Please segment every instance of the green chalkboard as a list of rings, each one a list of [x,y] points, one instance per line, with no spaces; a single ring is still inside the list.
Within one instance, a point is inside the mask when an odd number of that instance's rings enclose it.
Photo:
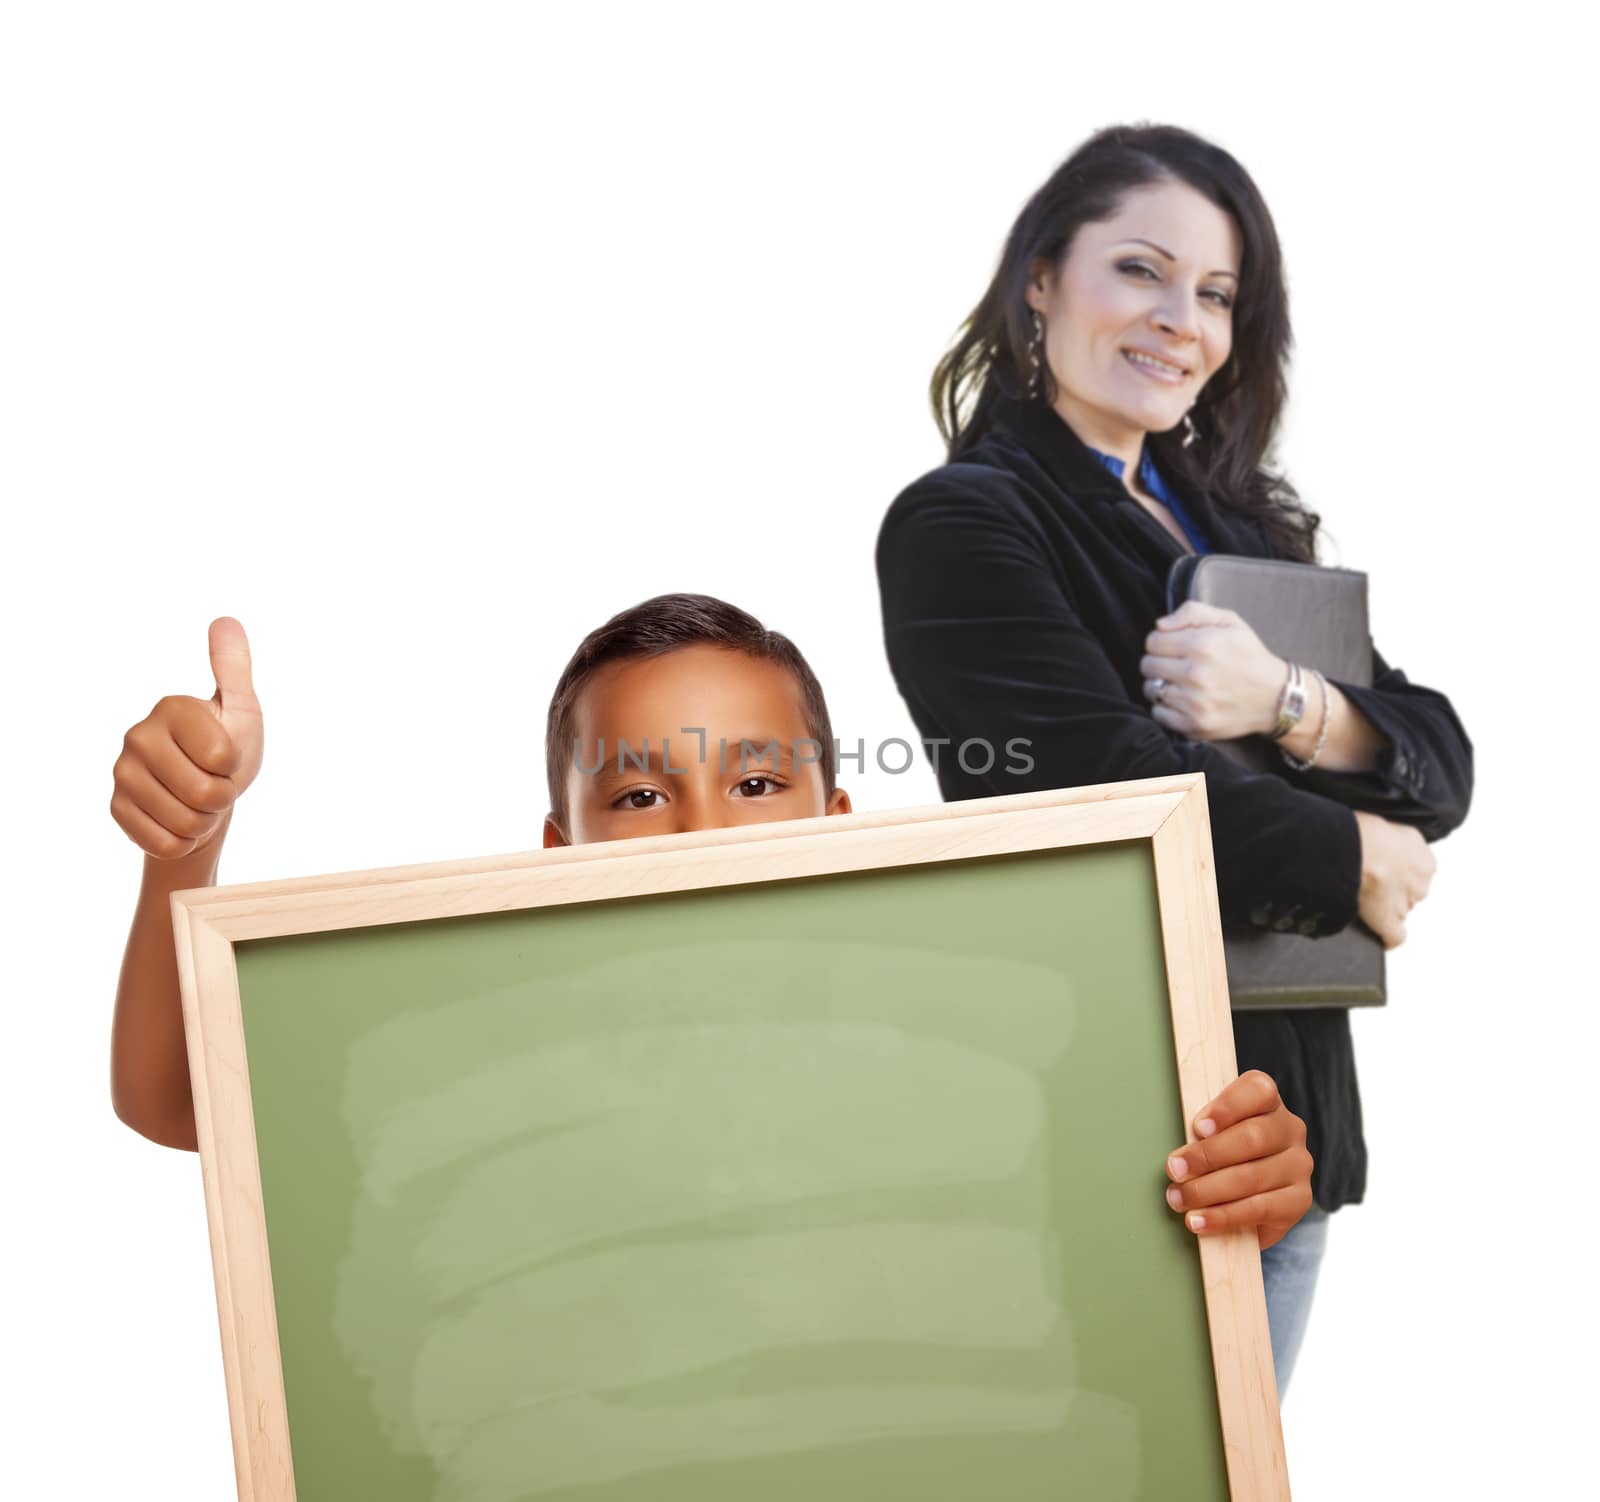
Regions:
[[[1163,1205],[1163,1156],[1184,1139],[1150,844],[1147,840],[240,942],[235,948],[297,1498],[459,1502],[796,1502],[1210,1499],[1228,1496],[1199,1263],[1192,1238]]]

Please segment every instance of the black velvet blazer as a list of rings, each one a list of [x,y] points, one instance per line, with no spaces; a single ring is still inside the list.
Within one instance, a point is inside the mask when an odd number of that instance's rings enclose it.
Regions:
[[[1183,548],[1125,489],[1051,409],[1039,402],[1002,401],[992,430],[961,458],[918,479],[892,503],[879,535],[877,557],[887,651],[895,680],[924,741],[947,740],[935,763],[943,796],[950,800],[1199,771],[1205,774],[1223,920],[1325,936],[1355,918],[1361,865],[1354,806],[1415,826],[1431,841],[1443,837],[1466,817],[1472,786],[1472,745],[1448,701],[1374,655],[1373,687],[1338,686],[1388,741],[1370,774],[1249,772],[1211,746],[1169,733],[1150,714],[1138,666],[1146,638],[1165,609],[1165,576]],[[1308,1121],[1317,1202],[1327,1209],[1362,1198],[1367,1162],[1347,1013],[1343,1009],[1236,1014],[1239,1069],[1260,1068],[1275,1076],[1288,1105]],[[1189,489],[1179,494],[1217,553],[1274,557],[1261,524],[1222,510]],[[974,737],[992,743],[997,755],[987,773],[970,774],[953,752]],[[1003,748],[1018,737],[1030,743],[1031,771]],[[966,764],[981,766],[986,757],[974,748]]]

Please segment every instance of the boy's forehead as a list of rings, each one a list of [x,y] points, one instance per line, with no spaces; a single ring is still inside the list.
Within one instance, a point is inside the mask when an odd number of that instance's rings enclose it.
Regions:
[[[574,708],[574,729],[580,740],[677,734],[685,727],[703,727],[713,739],[722,734],[804,734],[804,706],[800,687],[792,672],[778,663],[719,647],[699,644],[649,658],[630,659],[606,664],[587,681]]]

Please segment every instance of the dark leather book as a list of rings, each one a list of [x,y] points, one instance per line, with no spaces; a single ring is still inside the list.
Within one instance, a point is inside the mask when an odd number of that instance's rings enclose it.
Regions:
[[[1177,559],[1170,571],[1166,590],[1169,612],[1189,598],[1231,609],[1247,620],[1269,650],[1305,669],[1318,668],[1328,680],[1366,686],[1372,683],[1372,652],[1368,620],[1366,575],[1356,571],[1219,554],[1207,554]],[[1293,917],[1262,918],[1248,927],[1223,926],[1231,1005],[1236,1009],[1378,1005],[1385,1002],[1385,953],[1380,939],[1358,918],[1337,934],[1314,938],[1295,932]],[[1276,744],[1265,736],[1216,743],[1219,750],[1256,772],[1285,771]]]

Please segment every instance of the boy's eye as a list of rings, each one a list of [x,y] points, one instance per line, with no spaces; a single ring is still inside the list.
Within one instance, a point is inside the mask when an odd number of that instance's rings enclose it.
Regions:
[[[614,802],[613,807],[640,810],[651,809],[660,805],[663,796],[658,790],[649,788],[639,788],[623,794]]]
[[[760,776],[743,779],[737,786],[736,795],[743,797],[764,797],[783,790],[785,785],[773,778]]]

